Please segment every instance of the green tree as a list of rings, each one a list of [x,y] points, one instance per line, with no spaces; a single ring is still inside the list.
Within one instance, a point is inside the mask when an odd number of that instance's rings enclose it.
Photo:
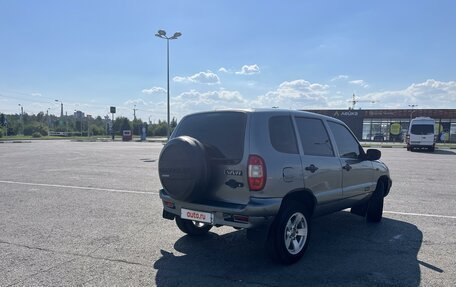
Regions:
[[[105,130],[104,128],[96,125],[91,125],[90,128],[90,134],[93,135],[103,135]]]
[[[47,126],[41,123],[37,122],[33,122],[26,124],[24,127],[24,135],[30,136],[34,134],[34,133],[38,133],[42,135],[42,136],[47,135]]]
[[[133,129],[131,127],[130,121],[126,117],[122,119],[121,125],[120,132],[123,132],[125,130],[129,130]]]

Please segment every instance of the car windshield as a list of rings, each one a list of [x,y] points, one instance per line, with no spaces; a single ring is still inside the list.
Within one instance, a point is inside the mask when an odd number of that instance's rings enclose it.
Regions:
[[[238,162],[242,159],[245,133],[246,119],[246,114],[241,112],[211,112],[191,115],[186,117],[179,125],[176,132],[175,137],[182,136],[189,136],[198,140],[203,143],[211,157]]]
[[[412,134],[421,135],[429,135],[434,134],[434,125],[426,124],[414,124],[413,126],[412,124],[411,132]]]

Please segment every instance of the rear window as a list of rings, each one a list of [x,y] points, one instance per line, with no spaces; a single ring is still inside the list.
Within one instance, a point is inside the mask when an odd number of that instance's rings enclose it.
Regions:
[[[236,163],[242,159],[246,124],[246,114],[237,112],[216,112],[212,113],[204,113],[187,116],[179,125],[177,130],[175,136],[189,136],[198,140],[204,145],[208,152],[210,157],[217,159],[221,159]]]
[[[427,135],[434,134],[434,125],[424,124],[413,124],[411,128],[411,133],[417,135]]]

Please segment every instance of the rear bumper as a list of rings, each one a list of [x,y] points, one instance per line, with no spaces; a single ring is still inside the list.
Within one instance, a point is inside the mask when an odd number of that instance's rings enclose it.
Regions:
[[[223,225],[241,228],[252,228],[268,224],[272,221],[279,211],[282,200],[281,198],[257,198],[251,197],[249,202],[246,204],[237,204],[222,202],[215,202],[193,203],[186,202],[175,200],[162,189],[160,191],[160,197],[163,202],[164,213],[169,213],[163,218],[172,219],[169,214],[180,217],[182,208],[198,211],[211,213],[214,215],[212,225]],[[248,219],[241,221],[236,219],[234,215],[242,216]]]
[[[435,147],[435,142],[424,142],[414,141],[407,144],[407,145],[411,147]]]

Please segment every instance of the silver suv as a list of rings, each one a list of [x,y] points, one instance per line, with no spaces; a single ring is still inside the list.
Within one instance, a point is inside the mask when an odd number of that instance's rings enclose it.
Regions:
[[[265,241],[268,252],[276,261],[287,264],[294,263],[302,257],[308,245],[311,232],[311,218],[350,208],[352,213],[366,217],[368,222],[379,222],[382,217],[384,197],[388,194],[391,186],[389,171],[385,164],[379,161],[381,154],[379,150],[370,149],[365,152],[353,134],[343,122],[333,118],[307,112],[274,109],[262,110],[240,110],[216,111],[192,114],[183,118],[162,150],[159,159],[159,175],[163,188],[160,193],[164,208],[163,218],[175,220],[179,229],[190,235],[201,235],[206,233],[214,226],[229,226],[247,229],[247,238]]]

